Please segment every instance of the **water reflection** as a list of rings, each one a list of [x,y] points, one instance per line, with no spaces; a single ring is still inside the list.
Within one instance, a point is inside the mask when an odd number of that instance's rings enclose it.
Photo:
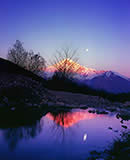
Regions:
[[[58,112],[51,112],[46,115],[46,117],[47,117],[52,120],[58,125],[63,126],[61,127],[67,128],[72,126],[82,120],[86,120],[85,119],[87,120],[94,119],[94,118],[103,116],[104,115],[99,115],[91,113],[87,113],[89,112],[87,111],[82,110],[74,112],[70,111],[68,111],[64,112],[66,111]]]
[[[11,151],[15,150],[17,148],[17,144],[20,144],[20,141],[24,141],[26,142],[32,139],[36,139],[41,134],[43,135],[41,141],[44,142],[46,141],[46,138],[48,138],[48,143],[52,143],[52,141],[56,141],[55,142],[63,145],[63,141],[65,143],[70,136],[72,141],[74,136],[77,136],[80,140],[78,141],[86,142],[86,140],[89,144],[92,136],[96,139],[96,134],[97,131],[101,133],[101,132],[105,130],[104,135],[107,129],[108,131],[109,124],[107,127],[104,123],[113,123],[114,126],[114,122],[112,122],[113,116],[111,115],[106,115],[93,113],[89,113],[88,110],[73,109],[73,110],[69,109],[59,108],[53,108],[53,111],[52,109],[48,110],[44,109],[38,113],[35,110],[30,112],[31,111],[27,112],[22,111],[18,112],[14,112],[14,111],[7,115],[3,115],[3,118],[0,117],[0,129],[3,136]],[[117,123],[115,118],[114,120],[115,122],[115,127],[118,122]],[[105,127],[106,126],[106,130]]]
[[[25,112],[24,110],[19,112],[15,111],[2,115],[0,112],[0,159],[21,159],[19,160],[26,159],[34,159],[32,160],[39,159],[44,159],[48,160],[53,159],[64,159],[62,160],[70,159],[74,160],[85,159],[88,155],[90,150],[95,150],[105,148],[108,144],[108,142],[112,142],[115,136],[119,136],[121,131],[126,129],[122,128],[120,121],[114,114],[104,114],[88,113],[89,109],[87,110],[76,109],[70,110],[72,109],[58,108],[50,108],[46,109],[42,109],[39,113],[37,110]],[[124,125],[130,126],[128,124],[125,122],[124,121]],[[108,129],[110,126],[112,129]],[[114,131],[118,130],[118,132]]]
[[[49,129],[50,130],[51,130],[52,135],[62,143],[64,142],[65,133],[65,129],[69,128],[76,124],[77,123],[82,120],[88,120],[103,116],[104,115],[99,115],[91,113],[88,113],[88,111],[81,110],[79,111],[73,111],[69,109],[60,109],[56,110],[52,110],[51,112],[44,112],[38,116],[34,117],[34,113],[29,113],[29,116],[24,114],[20,114],[18,119],[14,119],[18,117],[18,114],[15,118],[14,113],[12,118],[10,114],[10,119],[8,122],[8,127],[6,121],[5,126],[3,132],[4,139],[6,140],[10,149],[10,150],[14,150],[19,142],[20,141],[25,139],[26,140],[30,140],[28,139],[34,138],[39,135],[42,130],[42,129],[44,126],[44,118],[46,117],[54,122]],[[87,137],[86,133],[83,138],[84,141],[86,141]],[[43,117],[42,118],[42,119],[39,118]]]
[[[83,137],[83,141],[86,141],[87,139],[87,133],[85,133]]]
[[[42,130],[42,128],[43,124],[40,121],[41,117],[45,115],[46,115],[47,111],[45,110],[41,111],[43,112],[38,112],[34,110],[17,110],[15,111],[7,111],[0,115],[0,127],[2,131],[3,136],[6,142],[7,142],[10,149],[10,150],[14,150],[19,142],[20,141],[26,139],[24,140],[29,140],[30,138],[34,138],[38,135],[39,135]]]
[[[53,136],[54,139],[55,137],[55,140],[61,142],[59,143],[63,143],[65,140],[65,127],[67,124],[68,122],[69,124],[69,118],[68,120],[66,119],[70,114],[71,116],[72,110],[68,108],[69,109],[60,109],[52,111],[48,113],[47,113],[45,117],[49,118],[48,119],[53,121],[55,123],[52,123],[51,127],[48,129],[50,129]]]
[[[45,116],[51,115],[53,118],[53,120],[56,120],[58,116],[58,120],[63,124],[64,124],[64,119],[67,115],[68,118],[68,114],[72,111],[69,109],[57,109],[54,111],[53,109],[50,113],[49,111],[45,109],[44,111],[44,109],[39,113],[38,113],[34,111],[17,111],[9,113],[8,114],[6,117],[5,115],[0,118],[0,128],[2,128],[2,133],[4,138],[8,144],[9,147],[12,152],[15,148],[16,148],[18,143],[22,140],[26,140],[32,139],[39,135],[44,127],[44,120]],[[59,128],[57,125],[53,125],[48,129],[52,131],[54,137],[59,138],[57,137],[62,137],[62,142],[64,138],[64,128],[62,127]]]
[[[65,134],[69,133],[69,135],[75,135],[75,128],[72,127],[75,126],[76,126],[77,129],[81,127],[77,124],[81,121],[85,120],[89,120],[96,119],[94,118],[105,116],[103,115],[102,115],[90,113],[86,110],[82,110],[74,109],[72,110],[60,110],[47,113],[45,117],[52,121],[53,122],[50,128],[48,129],[50,129],[54,139],[62,144],[63,144],[65,140],[66,139],[64,138],[68,136]],[[87,139],[87,133],[85,133],[83,137],[83,138],[84,143]],[[44,121],[44,118],[43,119]]]
[[[14,150],[16,147],[19,141],[25,139],[27,140],[31,138],[35,138],[38,134],[39,135],[42,130],[42,127],[40,123],[38,122],[40,121],[36,122],[36,124],[29,126],[23,126],[16,128],[11,128],[5,129],[3,133],[4,137],[7,142],[10,149],[10,150]]]

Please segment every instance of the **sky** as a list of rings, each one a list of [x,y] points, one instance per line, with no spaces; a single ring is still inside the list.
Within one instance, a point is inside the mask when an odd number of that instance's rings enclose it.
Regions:
[[[94,68],[98,70],[112,70],[120,73],[126,76],[130,77],[130,0],[0,0],[0,57],[6,58],[7,53],[9,48],[14,44],[17,39],[24,43],[24,47],[28,50],[32,49],[36,52],[40,52],[43,57],[48,61],[54,57],[55,51],[61,48],[68,46],[74,49],[78,49],[78,55],[80,64],[86,67]],[[89,52],[85,52],[86,48],[88,48]]]

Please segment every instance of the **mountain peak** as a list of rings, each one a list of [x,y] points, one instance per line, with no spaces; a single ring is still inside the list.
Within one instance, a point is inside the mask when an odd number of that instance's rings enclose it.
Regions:
[[[100,70],[102,71],[97,71],[97,70],[92,68],[88,68],[84,66],[83,66],[76,62],[68,58],[66,59],[64,59],[57,63],[46,68],[46,72],[51,74],[52,76],[52,72],[53,74],[56,70],[57,72],[57,69],[59,66],[64,68],[64,67],[68,68],[66,67],[71,67],[71,71],[76,73],[78,75],[86,77],[88,76],[92,76],[92,75],[104,73],[106,71]]]
[[[125,76],[120,74],[120,73],[112,71],[107,71],[104,73],[107,78],[109,78],[117,76],[122,78],[126,80],[129,80],[129,78]]]

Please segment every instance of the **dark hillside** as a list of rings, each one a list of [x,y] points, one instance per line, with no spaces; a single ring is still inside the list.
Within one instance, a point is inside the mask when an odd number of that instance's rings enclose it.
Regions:
[[[32,79],[45,83],[44,79],[36,75],[31,72],[26,70],[15,64],[7,60],[0,58],[0,79],[3,77],[1,76],[7,74],[5,73],[10,74],[14,74],[18,76],[19,75],[21,75],[32,78]]]
[[[49,95],[47,89],[43,86],[45,86],[45,82],[44,79],[36,75],[31,72],[24,69],[12,63],[7,60],[0,58],[0,107],[3,106],[9,107],[15,106],[22,107],[26,105],[32,106],[33,105],[38,105],[42,102],[48,100],[50,96]]]

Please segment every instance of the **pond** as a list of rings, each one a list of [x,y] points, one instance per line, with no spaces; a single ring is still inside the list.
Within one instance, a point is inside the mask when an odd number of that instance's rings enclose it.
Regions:
[[[89,156],[89,152],[94,150],[101,151],[108,147],[113,141],[116,137],[120,137],[120,134],[124,131],[129,130],[130,122],[128,121],[121,121],[121,119],[117,118],[116,114],[112,113],[106,114],[98,114],[89,112],[90,109],[74,109],[68,110],[48,111],[41,115],[39,119],[37,119],[31,123],[20,123],[14,124],[18,120],[14,120],[7,125],[0,125],[0,160],[25,160],[29,159],[34,160],[84,160]],[[127,126],[127,129],[121,126]],[[11,118],[8,120],[11,121]],[[27,116],[30,117],[30,115]]]

